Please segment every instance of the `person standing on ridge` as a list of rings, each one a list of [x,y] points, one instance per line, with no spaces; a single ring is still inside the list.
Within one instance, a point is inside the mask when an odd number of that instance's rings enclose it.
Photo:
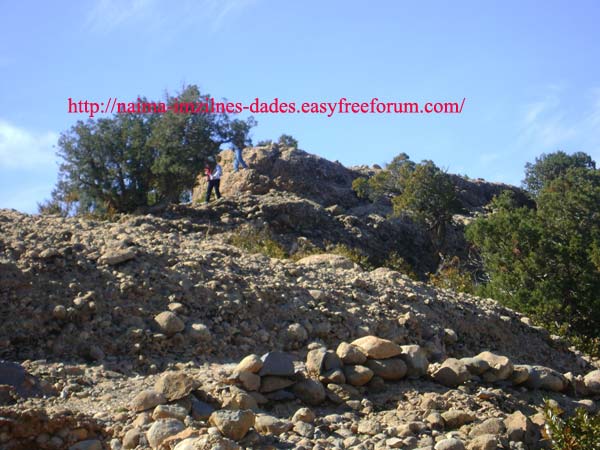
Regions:
[[[252,145],[252,141],[249,136],[249,133],[252,127],[256,125],[256,122],[253,117],[249,117],[246,121],[238,119],[231,121],[227,142],[231,143],[231,148],[234,154],[233,168],[234,172],[238,172],[240,164],[243,169],[248,169],[248,166],[243,159],[242,154],[243,149]]]
[[[240,164],[243,169],[247,169],[248,167],[244,160],[243,159],[242,154],[242,150],[237,144],[232,142],[232,146],[234,153],[234,157],[233,166],[234,172],[238,172]]]
[[[220,181],[222,174],[222,168],[219,162],[221,158],[217,156],[216,162],[212,171],[209,166],[207,171],[205,168],[205,173],[208,179],[208,184],[206,196],[205,201],[206,204],[210,202],[210,197],[211,199],[213,189],[214,189],[217,200],[221,198],[220,189]],[[209,163],[216,160],[212,157],[208,157]]]

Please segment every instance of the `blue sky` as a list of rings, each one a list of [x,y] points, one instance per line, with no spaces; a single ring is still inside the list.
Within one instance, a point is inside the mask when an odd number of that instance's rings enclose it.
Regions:
[[[67,98],[101,101],[111,97],[132,101],[140,94],[157,100],[167,91],[174,93],[184,84],[195,84],[214,97],[249,103],[256,97],[292,101],[336,101],[341,97],[363,102],[375,97],[387,101],[467,101],[460,115],[276,115],[255,115],[259,125],[252,132],[255,141],[288,133],[298,138],[301,148],[347,165],[385,163],[402,151],[415,160],[430,159],[451,172],[518,184],[522,177],[524,164],[545,151],[584,151],[600,162],[600,3],[595,1],[439,1],[413,2],[392,0],[366,3],[362,1],[192,0],[96,0],[44,2],[0,0],[0,206],[35,212],[36,202],[48,197],[57,176],[56,142],[60,133],[85,116],[67,114]]]

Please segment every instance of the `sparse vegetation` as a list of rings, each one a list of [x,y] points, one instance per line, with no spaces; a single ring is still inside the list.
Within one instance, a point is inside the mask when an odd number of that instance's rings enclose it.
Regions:
[[[374,268],[370,261],[369,262],[369,257],[365,255],[358,250],[341,243],[335,244],[326,244],[326,252],[335,254],[346,257],[361,267],[366,270],[370,270]]]
[[[430,274],[429,279],[430,283],[437,287],[471,294],[475,294],[475,287],[472,274],[462,268],[458,257],[454,257],[447,263],[442,265],[435,274]]]
[[[298,148],[298,140],[293,137],[293,136],[285,134],[283,134],[279,137],[278,141],[278,144],[282,146],[287,147]]]
[[[383,261],[382,267],[386,267],[404,274],[414,280],[418,280],[419,278],[411,264],[407,262],[404,258],[400,256],[397,252],[393,251],[388,256],[384,262]]]
[[[561,411],[547,400],[545,401],[544,414],[546,423],[545,430],[547,437],[551,440],[553,450],[591,450],[600,449],[600,415],[593,416],[582,408],[578,408],[572,416],[565,418],[561,417]]]
[[[250,253],[259,253],[269,257],[283,259],[289,256],[281,244],[275,240],[267,228],[262,228],[258,229],[253,227],[248,226],[237,230],[229,236],[228,243],[244,250]]]

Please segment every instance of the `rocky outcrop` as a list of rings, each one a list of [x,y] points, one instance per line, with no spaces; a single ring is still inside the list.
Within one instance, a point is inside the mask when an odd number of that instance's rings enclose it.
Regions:
[[[358,205],[360,202],[351,188],[352,181],[361,175],[337,162],[332,162],[318,156],[293,148],[269,146],[246,148],[242,155],[250,168],[242,169],[236,173],[233,172],[233,153],[227,150],[220,153],[224,173],[221,184],[221,191],[224,196],[232,196],[244,192],[254,194],[264,194],[272,190],[289,192],[313,201],[325,207],[336,205],[346,208]],[[193,201],[197,202],[204,201],[207,183],[205,177],[201,174],[193,191]]]

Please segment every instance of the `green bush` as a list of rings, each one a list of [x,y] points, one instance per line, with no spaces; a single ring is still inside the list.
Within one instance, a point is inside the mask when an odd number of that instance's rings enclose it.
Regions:
[[[546,424],[545,430],[547,437],[551,440],[554,450],[596,450],[600,449],[600,415],[593,416],[585,411],[583,408],[578,408],[572,416],[565,419],[561,417],[561,413],[557,406],[552,406],[548,400],[545,401],[544,413]]]

